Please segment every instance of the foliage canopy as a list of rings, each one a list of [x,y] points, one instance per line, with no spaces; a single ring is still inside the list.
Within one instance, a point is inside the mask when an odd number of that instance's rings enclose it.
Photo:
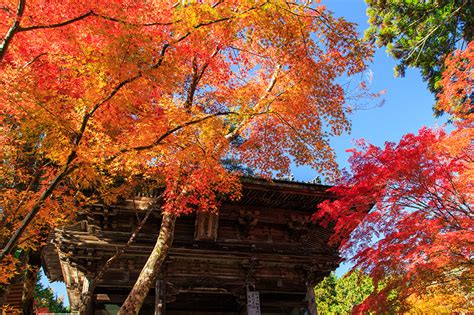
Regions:
[[[136,187],[146,180],[164,188],[163,212],[174,216],[195,211],[216,211],[222,196],[239,197],[239,172],[226,169],[221,160],[230,158],[264,176],[288,173],[291,160],[300,165],[309,165],[330,177],[338,172],[329,138],[349,130],[345,92],[337,78],[362,72],[372,54],[371,47],[361,42],[353,24],[334,16],[318,4],[307,5],[290,1],[218,1],[214,2],[174,1],[78,1],[21,0],[7,2],[0,12],[0,32],[4,35],[0,58],[0,118],[1,126],[0,140],[2,221],[0,227],[3,271],[11,267],[10,254],[16,249],[40,249],[45,244],[35,236],[67,222],[81,207],[97,202],[107,205],[133,195]]]
[[[350,314],[354,307],[358,305],[364,301],[366,297],[370,295],[374,288],[370,277],[357,270],[347,274],[341,278],[337,278],[334,273],[332,273],[321,281],[315,288],[315,295],[318,312],[322,314]]]
[[[429,89],[433,92],[439,92],[441,76],[445,68],[444,61],[453,51],[464,46],[472,40],[474,27],[474,12],[472,1],[466,0],[437,0],[421,1],[415,0],[411,1],[387,0],[366,0],[368,7],[367,13],[370,26],[366,31],[366,38],[374,42],[378,47],[386,46],[389,54],[399,61],[395,69],[396,75],[403,76],[407,67],[415,67],[420,69],[423,77],[427,81]]]
[[[355,262],[356,266],[369,274],[373,279],[376,286],[383,282],[383,289],[375,292],[360,306],[360,310],[376,309],[381,310],[391,307],[389,296],[395,289],[399,300],[407,306],[407,298],[413,294],[425,295],[433,285],[443,283],[443,289],[448,292],[469,296],[474,272],[472,268],[473,210],[473,145],[471,140],[474,136],[472,128],[463,128],[448,134],[442,130],[422,128],[418,134],[406,134],[398,144],[388,142],[383,149],[360,141],[358,149],[352,149],[351,166],[352,174],[346,174],[332,190],[340,199],[333,201],[325,201],[315,215],[324,224],[335,223],[333,241],[340,244],[342,251]],[[467,310],[473,306],[466,305]]]

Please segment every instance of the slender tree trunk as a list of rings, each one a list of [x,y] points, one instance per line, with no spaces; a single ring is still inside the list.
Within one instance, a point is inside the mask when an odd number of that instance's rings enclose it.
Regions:
[[[159,271],[171,247],[173,240],[176,217],[176,215],[164,213],[163,216],[159,235],[156,243],[135,284],[127,298],[119,311],[116,315],[125,315],[138,314],[147,295],[150,288],[155,285],[155,282]]]

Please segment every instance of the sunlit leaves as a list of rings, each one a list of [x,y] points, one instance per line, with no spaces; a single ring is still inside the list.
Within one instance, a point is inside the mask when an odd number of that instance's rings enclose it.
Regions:
[[[321,281],[315,288],[315,296],[318,312],[324,314],[350,314],[355,306],[359,305],[374,289],[371,278],[358,270],[353,271],[338,279],[333,272]]]
[[[194,211],[216,211],[223,197],[239,197],[238,172],[230,173],[220,162],[225,158],[231,158],[263,175],[288,173],[291,160],[301,165],[311,165],[330,178],[338,171],[328,137],[350,130],[346,114],[344,91],[336,79],[341,76],[363,71],[372,51],[370,47],[358,40],[355,25],[334,17],[319,5],[306,6],[284,1],[255,2],[251,1],[199,2],[73,1],[29,1],[0,66],[1,120],[5,126],[0,138],[5,178],[1,183],[3,208],[9,223],[2,232],[2,242],[17,228],[22,218],[35,206],[42,208],[20,242],[24,247],[41,246],[28,238],[44,226],[46,230],[62,224],[83,206],[96,202],[113,203],[132,194],[136,185],[146,182],[164,189],[164,210],[178,214]],[[9,14],[1,23],[0,31],[5,33],[14,22]],[[8,10],[16,10],[12,2]]]
[[[464,120],[463,124],[469,124],[474,122],[474,72],[474,42],[471,41],[464,50],[457,50],[445,60],[445,70],[442,75],[442,79],[438,84],[442,87],[441,92],[437,95],[438,101],[435,107],[437,111],[448,113],[455,121]]]
[[[460,129],[448,134],[442,130],[422,128],[417,135],[407,133],[398,144],[386,143],[383,149],[361,141],[358,149],[352,149],[351,166],[352,174],[346,174],[339,185],[331,189],[339,199],[324,202],[315,216],[325,225],[334,224],[333,241],[340,244],[341,250],[355,262],[357,267],[367,271],[377,284],[380,280],[386,283],[383,290],[372,295],[361,305],[360,310],[383,309],[390,306],[389,293],[396,290],[399,302],[408,302],[407,298],[413,294],[428,294],[426,288],[438,283],[445,283],[446,292],[467,292],[462,282],[472,283],[472,244],[474,223],[472,170],[473,166],[472,136],[466,138],[461,135],[472,135],[472,128]]]

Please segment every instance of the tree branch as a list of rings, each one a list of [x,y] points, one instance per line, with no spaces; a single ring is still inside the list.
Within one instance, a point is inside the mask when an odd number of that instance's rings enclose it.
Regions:
[[[88,12],[68,20],[62,22],[46,25],[36,25],[32,26],[24,27],[19,26],[18,31],[19,32],[24,32],[39,29],[48,29],[62,27],[68,25],[86,18],[90,16],[97,16],[92,10]]]
[[[300,139],[302,143],[306,145],[313,151],[315,151],[314,147],[304,139],[304,135],[303,137],[299,131],[293,126],[279,113],[275,111],[270,112],[272,113],[279,118],[280,121],[285,125]]]
[[[255,112],[258,112],[263,102],[268,96],[272,91],[277,81],[278,76],[281,68],[281,65],[278,64],[275,68],[271,79],[264,93],[259,99],[256,105],[251,109]],[[241,131],[247,124],[255,115],[252,115],[247,118],[245,118],[237,125],[235,129],[225,136],[229,140],[233,139],[239,135]]]
[[[209,65],[209,61],[204,63],[200,70],[198,66],[196,58],[195,56],[192,61],[192,65],[193,71],[190,84],[188,91],[186,100],[184,104],[185,109],[189,112],[191,107],[193,103],[195,92],[199,83],[203,76],[205,71]],[[218,54],[219,49],[220,48],[216,47],[215,51],[211,54],[210,59],[211,59]]]
[[[168,137],[174,133],[186,127],[200,123],[205,121],[219,116],[238,115],[238,113],[230,111],[224,112],[219,112],[212,114],[207,115],[203,117],[188,121],[173,128],[167,131],[163,134],[151,144],[123,149],[116,154],[110,157],[106,161],[106,164],[114,160],[119,156],[126,153],[133,152],[137,152],[151,149],[159,145]]]
[[[5,36],[0,47],[0,62],[2,62],[7,50],[9,45],[15,34],[19,31],[21,19],[22,19],[25,7],[26,1],[27,0],[19,0],[15,20]]]
[[[117,18],[111,17],[96,13],[91,10],[88,12],[83,14],[65,21],[52,24],[44,25],[37,25],[25,27],[20,27],[18,32],[22,32],[34,30],[39,29],[47,29],[56,28],[68,25],[86,18],[89,17],[97,17],[106,20],[126,25],[139,27],[158,26],[165,26],[180,22],[182,20],[178,20],[167,22],[152,22],[140,24],[141,23],[133,23],[123,20]]]
[[[70,163],[67,163],[53,180],[43,192],[40,196],[38,201],[33,205],[29,213],[25,217],[22,221],[20,225],[16,230],[2,250],[0,254],[0,260],[2,260],[6,255],[10,254],[18,242],[19,239],[38,212],[45,201],[52,194],[55,189],[65,176],[75,169],[75,167],[71,167]]]

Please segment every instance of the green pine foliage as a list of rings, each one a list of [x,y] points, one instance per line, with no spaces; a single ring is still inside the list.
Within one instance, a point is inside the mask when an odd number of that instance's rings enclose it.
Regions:
[[[42,277],[40,273],[38,273],[38,277],[35,289],[34,296],[35,301],[37,307],[48,307],[50,312],[55,313],[70,313],[69,307],[64,306],[63,299],[56,296],[53,291],[50,287],[45,288],[41,281],[41,277]]]
[[[338,279],[333,272],[315,287],[315,295],[318,312],[320,314],[350,314],[353,308],[361,303],[374,289],[371,278],[359,271],[353,271]]]
[[[471,40],[474,32],[474,8],[472,0],[365,0],[368,6],[367,13],[370,26],[366,31],[365,35],[367,39],[375,43],[377,47],[386,46],[389,54],[398,60],[398,64],[395,69],[395,75],[403,76],[407,67],[414,67],[419,68],[431,91],[437,93],[446,57],[456,49],[460,48]]]

